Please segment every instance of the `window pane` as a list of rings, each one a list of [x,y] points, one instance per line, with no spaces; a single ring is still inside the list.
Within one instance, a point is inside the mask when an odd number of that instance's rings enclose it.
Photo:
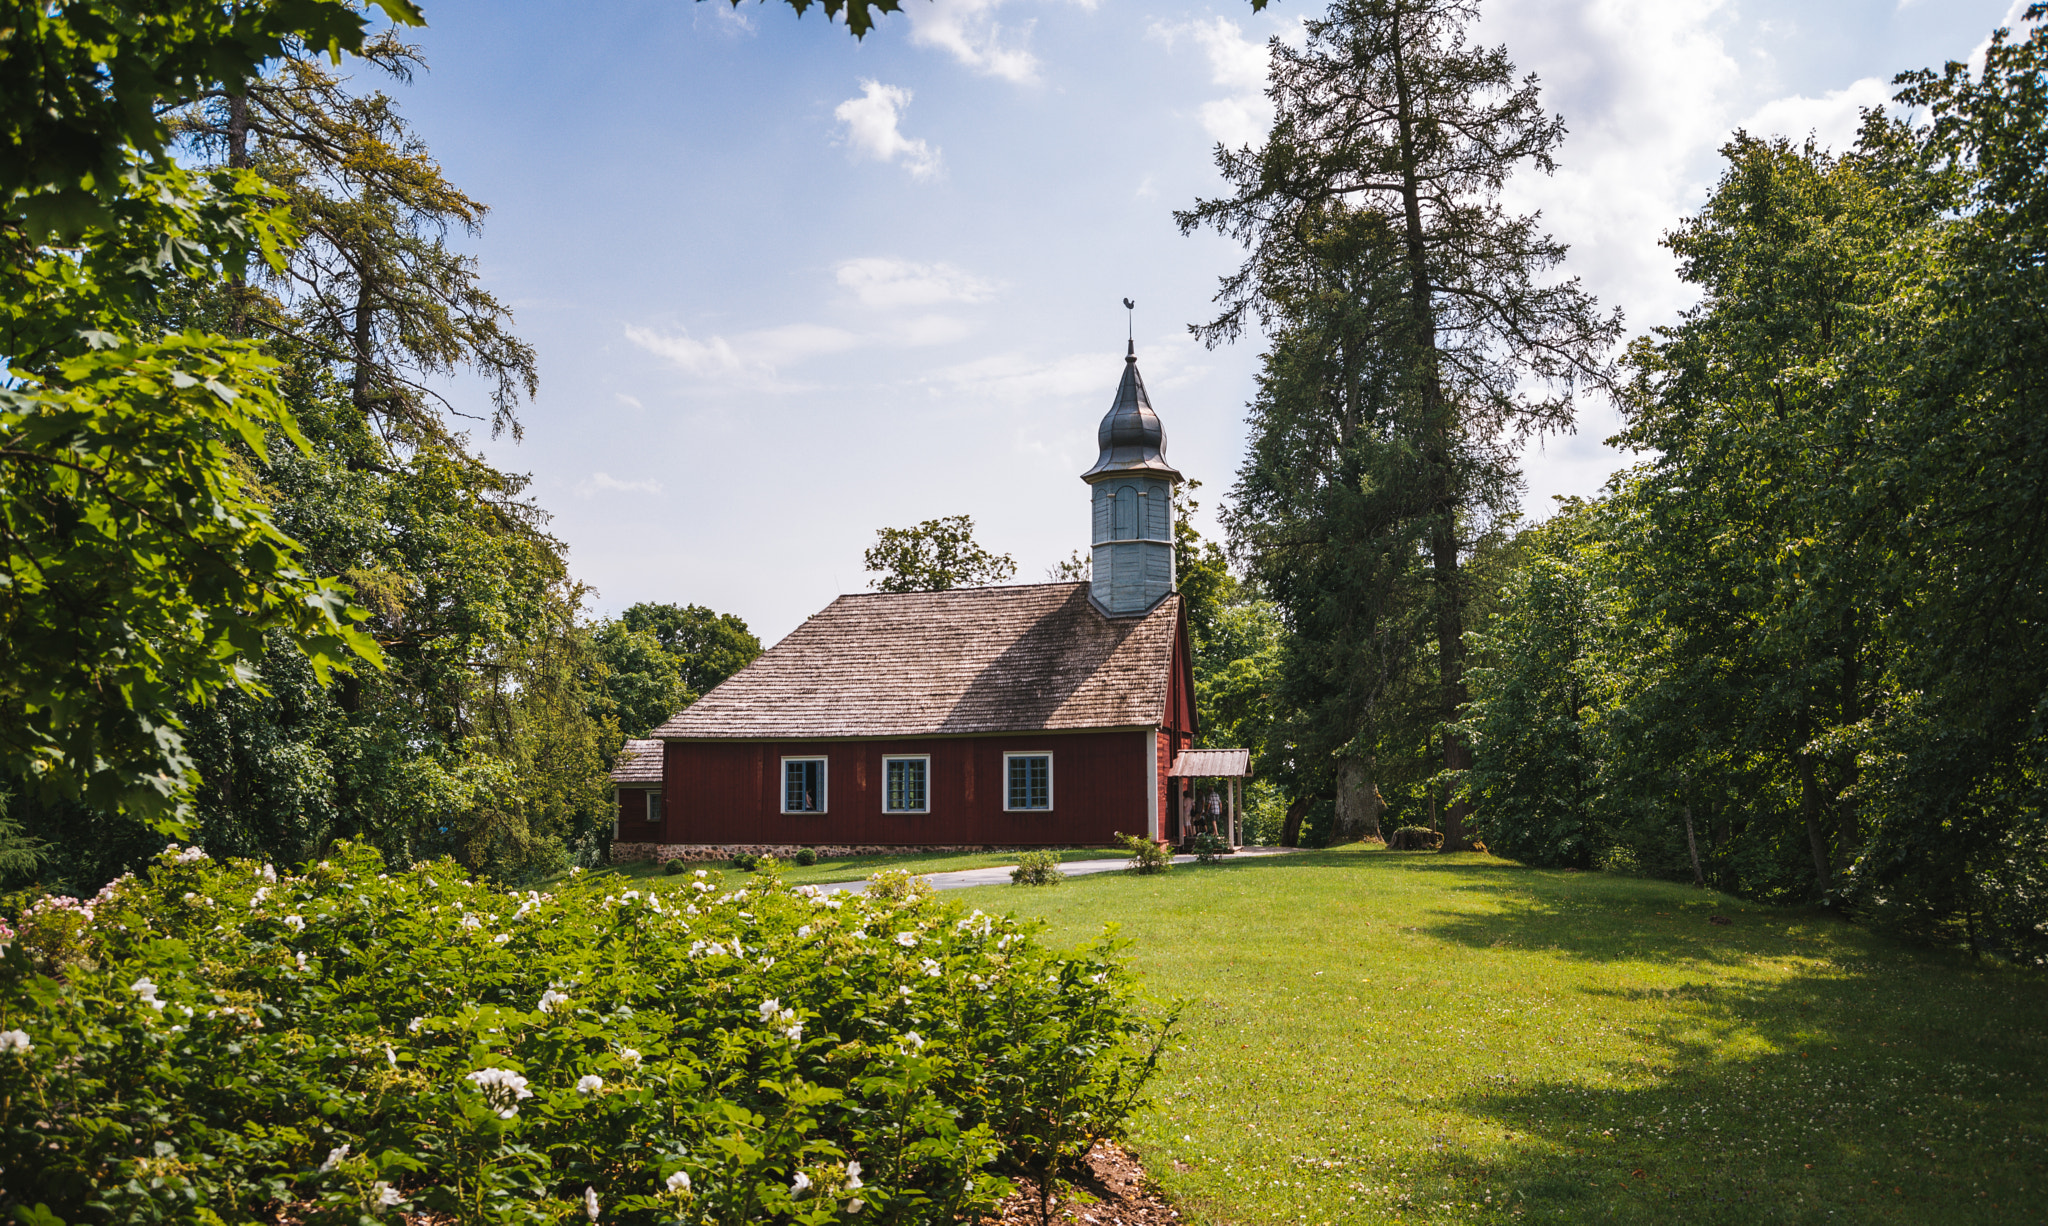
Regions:
[[[1036,755],[1020,755],[1009,758],[1008,787],[1009,807],[1013,809],[1050,809],[1050,756]]]
[[[924,811],[927,807],[927,762],[919,759],[892,759],[887,762],[885,797],[885,808],[891,812]]]
[[[658,822],[662,820],[662,793],[658,791],[651,791],[646,793],[646,820],[650,822]]]
[[[785,763],[785,795],[784,810],[790,812],[819,812],[823,810],[823,762],[816,760],[798,760]]]

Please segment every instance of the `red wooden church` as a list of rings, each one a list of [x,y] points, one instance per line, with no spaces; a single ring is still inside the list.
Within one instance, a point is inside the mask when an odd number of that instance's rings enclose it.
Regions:
[[[785,854],[805,845],[825,851],[1106,844],[1119,832],[1177,839],[1186,803],[1182,778],[1168,775],[1196,732],[1190,648],[1173,569],[1174,492],[1180,476],[1164,459],[1164,434],[1130,353],[1115,402],[1099,428],[1100,459],[1082,478],[1092,487],[1092,581],[912,593],[843,595],[737,674],[625,750],[613,777],[620,798],[613,858],[706,858],[744,849]]]

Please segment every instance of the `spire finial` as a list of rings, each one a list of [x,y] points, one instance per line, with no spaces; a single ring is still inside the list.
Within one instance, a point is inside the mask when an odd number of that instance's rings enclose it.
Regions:
[[[1134,315],[1135,303],[1133,299],[1126,297],[1121,300],[1129,313],[1127,317],[1127,362],[1135,362],[1134,335]]]

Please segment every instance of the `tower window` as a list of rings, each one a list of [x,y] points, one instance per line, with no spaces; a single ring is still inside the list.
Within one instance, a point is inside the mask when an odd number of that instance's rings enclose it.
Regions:
[[[929,757],[884,757],[884,811],[895,813],[916,813],[929,812],[928,778],[929,774]]]
[[[1010,753],[1005,755],[1006,779],[1006,811],[1050,810],[1052,806],[1052,777],[1051,754]]]
[[[827,763],[825,758],[783,758],[784,790],[783,813],[823,813],[827,811]]]
[[[1139,535],[1137,492],[1133,487],[1123,486],[1116,491],[1114,505],[1114,526],[1113,539],[1124,540],[1137,539]]]

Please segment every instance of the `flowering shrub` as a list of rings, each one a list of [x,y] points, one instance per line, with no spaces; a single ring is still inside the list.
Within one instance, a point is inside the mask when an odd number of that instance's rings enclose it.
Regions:
[[[784,887],[771,874],[733,891],[702,870],[653,892],[574,881],[553,893],[513,892],[470,881],[446,861],[388,875],[374,851],[352,845],[298,876],[175,850],[86,904],[34,903],[0,958],[0,1215],[33,1222],[226,1221],[360,1222],[428,1212],[458,1222],[940,1222],[984,1210],[1009,1189],[1004,1172],[1061,1173],[1092,1139],[1119,1134],[1168,1028],[1139,1016],[1125,964],[1109,941],[1067,954],[1047,950],[1017,925],[905,887],[868,898]]]
[[[1139,874],[1149,874],[1168,871],[1172,868],[1172,853],[1166,845],[1149,837],[1116,833],[1115,838],[1119,846],[1129,854],[1130,858],[1127,871]]]
[[[1059,869],[1061,858],[1058,852],[1050,850],[1027,851],[1020,856],[1018,865],[1013,868],[1010,875],[1013,884],[1040,886],[1051,886],[1060,884],[1065,878]]]

